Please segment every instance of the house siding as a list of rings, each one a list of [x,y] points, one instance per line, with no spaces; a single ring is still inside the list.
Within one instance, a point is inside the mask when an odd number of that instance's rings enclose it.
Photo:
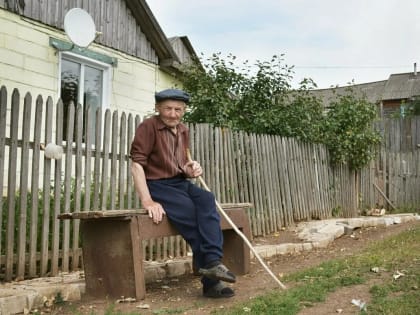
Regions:
[[[10,10],[20,11],[23,16],[61,30],[64,30],[64,18],[66,13],[72,8],[77,7],[84,9],[91,15],[96,27],[96,30],[102,34],[95,39],[96,43],[112,48],[152,63],[158,64],[158,57],[151,45],[138,24],[131,11],[126,5],[126,1],[118,0],[81,0],[77,1],[71,0],[48,0],[38,1],[32,0],[25,2],[24,10],[20,9],[12,8]],[[0,7],[7,8],[5,2],[0,2]]]
[[[54,64],[54,51],[48,44],[48,33],[39,31],[34,25],[21,20],[18,15],[12,14],[5,10],[0,10],[0,41],[0,85],[4,85],[10,88],[18,88],[22,91],[29,90],[34,94],[41,94],[55,96],[57,95],[57,68]],[[40,67],[40,62],[44,65]]]

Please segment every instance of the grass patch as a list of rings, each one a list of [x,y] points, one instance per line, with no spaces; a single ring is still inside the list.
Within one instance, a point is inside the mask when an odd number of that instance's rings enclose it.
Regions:
[[[387,274],[380,284],[376,284],[370,288],[371,298],[368,308],[368,314],[415,314],[420,300],[420,228],[416,227],[388,239],[375,243],[359,254],[351,257],[327,261],[315,267],[286,276],[284,282],[294,286],[285,291],[274,291],[268,294],[258,297],[247,303],[241,304],[229,309],[212,311],[212,314],[237,315],[242,314],[280,314],[291,315],[296,314],[304,307],[309,307],[317,303],[325,301],[328,294],[342,287],[366,283],[370,279],[379,275],[371,272],[371,267],[378,267]],[[396,280],[392,276],[397,270],[405,275]]]
[[[175,314],[181,314],[185,312],[187,310],[183,308],[177,308],[171,309],[167,308],[169,309],[162,309],[153,311],[152,314],[160,315]],[[137,315],[140,313],[136,313]]]

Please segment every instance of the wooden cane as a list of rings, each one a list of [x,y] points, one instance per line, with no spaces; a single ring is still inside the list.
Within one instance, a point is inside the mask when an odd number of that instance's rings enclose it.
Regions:
[[[221,206],[217,200],[215,200],[217,208],[227,221],[234,230],[243,240],[254,254],[257,259],[264,268],[268,273],[276,282],[282,289],[286,289],[286,286],[283,284],[281,282],[274,274],[264,262],[258,253],[247,238],[239,229],[226,213]],[[209,188],[202,177],[198,176],[197,178],[201,184],[206,190],[210,192]],[[189,149],[187,149],[187,158],[189,162],[193,162],[192,161],[191,155]]]

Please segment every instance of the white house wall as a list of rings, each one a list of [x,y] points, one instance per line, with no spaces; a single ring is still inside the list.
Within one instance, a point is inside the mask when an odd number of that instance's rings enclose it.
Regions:
[[[10,101],[14,87],[19,90],[21,102],[21,112],[23,112],[23,100],[26,93],[30,92],[32,96],[32,117],[34,117],[36,96],[41,95],[45,101],[49,95],[55,105],[58,100],[59,90],[59,55],[56,49],[49,44],[50,36],[63,41],[69,41],[65,33],[29,19],[0,8],[0,86],[6,86],[8,94],[8,102],[6,133],[6,137],[9,137],[10,111]],[[93,44],[88,48],[95,52],[109,56],[117,59],[117,66],[111,69],[109,107],[113,111],[124,112],[142,116],[150,114],[154,109],[154,92],[159,90],[177,85],[176,80],[168,74],[160,70],[158,66],[109,48]],[[19,118],[19,139],[22,133],[22,118]],[[6,171],[9,157],[6,147],[5,164]],[[20,169],[20,164],[18,160],[18,169]],[[34,126],[30,126],[31,132]],[[29,139],[33,139],[32,133]],[[54,133],[51,139],[55,139]]]

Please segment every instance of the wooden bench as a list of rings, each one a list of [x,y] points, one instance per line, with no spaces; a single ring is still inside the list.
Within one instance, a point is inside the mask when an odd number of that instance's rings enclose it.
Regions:
[[[178,231],[170,224],[166,217],[158,224],[154,224],[147,214],[145,210],[108,210],[106,211],[94,211],[65,213],[58,215],[59,219],[81,219],[80,229],[82,240],[82,248],[84,269],[87,294],[96,297],[135,297],[139,299],[144,299],[146,294],[143,260],[142,240],[168,236],[179,235]],[[237,275],[248,274],[250,266],[250,250],[221,214],[221,226],[224,237],[224,254],[223,263]],[[245,210],[251,204],[225,204],[221,206],[241,231],[250,239],[250,228],[248,216]]]

